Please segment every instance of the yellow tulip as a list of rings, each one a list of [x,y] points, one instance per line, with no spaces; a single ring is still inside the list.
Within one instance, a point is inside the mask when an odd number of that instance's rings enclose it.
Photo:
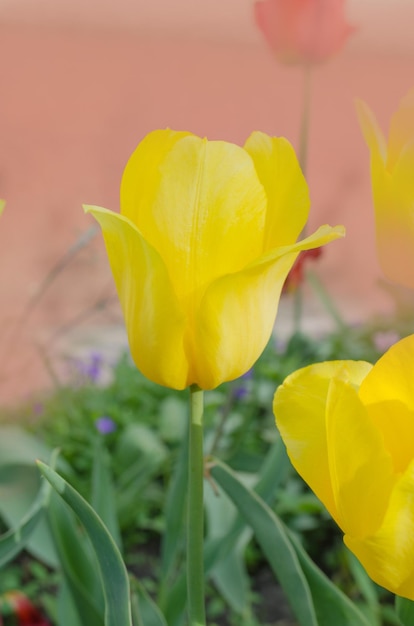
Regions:
[[[371,111],[363,101],[357,101],[357,108],[360,124],[371,154],[371,172],[376,228],[376,239],[379,262],[386,277],[395,282],[414,289],[414,90],[411,90],[401,103],[391,122],[388,145]]]
[[[412,371],[414,360],[414,335],[395,343],[374,366],[362,361],[338,361],[316,364],[302,369],[289,376],[276,392],[273,407],[278,427],[293,465],[323,503],[344,533],[344,542],[361,562],[372,579],[379,584],[398,595],[414,600],[414,392],[412,382]]]
[[[253,133],[242,148],[231,143],[202,139],[186,132],[159,130],[151,133],[140,143],[127,164],[121,183],[121,214],[97,207],[85,207],[101,225],[111,267],[124,315],[131,352],[137,366],[150,380],[174,389],[182,389],[192,384],[208,390],[245,373],[259,357],[271,335],[283,283],[299,252],[322,245],[344,234],[343,227],[324,226],[299,243],[295,242],[307,219],[309,206],[308,190],[292,147],[285,139],[269,137],[261,133]]]
[[[2,214],[5,207],[5,203],[6,204],[4,200],[0,200],[0,217],[1,215]]]

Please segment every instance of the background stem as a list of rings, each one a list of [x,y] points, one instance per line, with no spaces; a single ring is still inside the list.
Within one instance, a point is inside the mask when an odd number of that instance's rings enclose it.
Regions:
[[[187,521],[187,585],[189,626],[205,626],[204,573],[203,550],[204,528],[203,485],[204,464],[203,451],[203,391],[193,384],[190,388],[190,417],[189,440],[189,475]]]
[[[302,112],[300,128],[298,159],[304,176],[306,177],[309,131],[311,95],[311,66],[305,65],[303,69],[303,91]],[[300,332],[301,323],[303,311],[303,286],[299,283],[294,294],[293,310],[294,332],[296,333]],[[306,237],[306,223],[301,234],[302,238]]]

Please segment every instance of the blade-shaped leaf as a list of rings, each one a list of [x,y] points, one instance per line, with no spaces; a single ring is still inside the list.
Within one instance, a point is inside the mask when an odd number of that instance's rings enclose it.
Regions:
[[[27,514],[21,521],[17,527],[7,532],[0,537],[0,567],[2,567],[16,556],[23,549],[43,516],[48,503],[51,489],[50,485],[44,483],[39,491],[37,496],[30,510]]]
[[[211,470],[212,476],[233,501],[241,514],[253,529],[256,539],[285,592],[291,607],[299,622],[303,626],[318,626],[310,590],[294,550],[279,519],[263,501],[255,493],[244,486],[231,469],[221,463],[217,463]]]
[[[187,489],[188,475],[188,437],[184,436],[181,444],[174,471],[167,494],[165,510],[165,531],[163,536],[161,552],[163,579],[167,579],[175,560],[182,536],[183,526],[183,522],[185,518],[185,505]]]
[[[297,541],[290,536],[279,519],[258,496],[243,485],[231,469],[221,463],[216,463],[211,472],[213,477],[233,500],[241,513],[254,530],[256,538],[284,590],[294,612],[303,626],[313,623],[319,626],[350,626],[369,626],[367,620],[351,601],[336,588],[311,560]]]
[[[134,626],[167,626],[165,619],[160,610],[141,584],[135,579],[131,579],[132,593],[132,604],[133,620]]]
[[[104,446],[100,436],[95,442],[94,459],[92,471],[92,480],[91,503],[92,507],[102,520],[110,532],[118,547],[122,550],[122,545],[121,536],[116,511],[116,504],[114,488],[110,466],[109,456],[108,452]]]
[[[408,599],[397,596],[395,602],[396,610],[397,614],[402,626],[414,626],[414,602]]]
[[[78,516],[88,535],[95,552],[102,580],[105,598],[105,626],[132,626],[132,622],[129,592],[129,581],[127,572],[118,549],[108,530],[89,504],[60,476],[44,463],[38,462],[39,469],[52,486]]]
[[[70,613],[77,612],[78,618],[82,623],[86,623],[90,626],[104,626],[104,601],[101,582],[97,574],[96,558],[91,545],[87,537],[81,528],[75,514],[68,507],[59,495],[53,491],[51,497],[47,516],[51,533],[59,559],[63,579],[62,583],[65,603],[71,605]],[[70,626],[66,620],[66,625]]]
[[[312,595],[318,619],[319,626],[330,626],[334,624],[338,626],[374,626],[374,623],[366,618],[359,610],[324,574],[309,557],[295,536],[291,532],[287,531],[311,590]]]
[[[262,465],[254,490],[267,502],[272,500],[290,464],[283,442],[279,437],[266,456]],[[238,515],[227,535],[223,538],[207,539],[205,545],[204,567],[206,575],[212,568],[237,546],[241,533],[246,530],[246,522],[242,516]],[[186,577],[184,571],[163,596],[163,605],[168,624],[172,626],[177,626],[185,609],[186,597]],[[184,468],[182,485],[186,485],[187,472]]]

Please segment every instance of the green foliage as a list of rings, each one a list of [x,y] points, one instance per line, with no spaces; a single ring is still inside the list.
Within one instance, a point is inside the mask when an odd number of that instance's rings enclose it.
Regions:
[[[82,385],[73,384],[10,412],[2,412],[3,423],[25,423],[25,430],[3,425],[0,440],[0,518],[4,526],[3,542],[18,536],[18,551],[26,544],[26,552],[2,571],[0,591],[17,586],[36,594],[58,626],[83,626],[86,615],[89,624],[103,625],[105,588],[97,577],[98,561],[84,528],[55,495],[47,512],[47,525],[39,511],[43,511],[43,495],[33,502],[35,493],[39,493],[40,481],[33,459],[49,460],[51,449],[60,448],[59,472],[95,510],[121,550],[131,578],[132,626],[182,626],[186,607],[185,553],[185,511],[187,484],[187,395],[159,387],[144,379],[125,355],[114,367],[112,382],[102,388],[95,376]],[[323,507],[292,469],[274,424],[272,402],[275,389],[290,372],[316,361],[339,358],[376,360],[380,354],[375,344],[375,332],[378,327],[356,328],[315,340],[297,333],[284,346],[270,345],[250,374],[206,394],[205,421],[205,452],[219,458],[240,486],[239,501],[234,502],[230,493],[216,497],[215,474],[206,488],[205,570],[208,576],[208,623],[223,626],[277,625],[273,603],[277,588],[272,568],[283,582],[274,545],[286,551],[291,566],[286,593],[301,624],[344,623],[322,606],[322,598],[341,599],[344,613],[355,624],[364,623],[364,615],[370,624],[399,624],[388,595],[381,591],[347,555],[340,534]],[[293,625],[292,611],[281,595],[278,602],[280,618]],[[303,548],[336,581],[334,587],[310,560]],[[399,616],[408,615],[410,610],[402,601],[396,606]],[[266,532],[255,527],[261,518]],[[23,561],[30,576],[21,575]],[[349,595],[358,608],[343,599]],[[247,515],[256,506],[256,517]],[[247,508],[243,517],[241,500]],[[302,597],[302,609],[295,598]]]

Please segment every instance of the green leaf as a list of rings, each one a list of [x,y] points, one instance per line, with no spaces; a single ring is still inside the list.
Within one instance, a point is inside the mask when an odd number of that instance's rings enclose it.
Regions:
[[[101,582],[97,574],[97,567],[96,558],[91,545],[87,537],[81,528],[73,511],[69,509],[59,495],[53,492],[50,501],[48,512],[48,520],[63,576],[63,580],[61,592],[63,604],[70,607],[69,614],[77,613],[78,620],[91,626],[104,626],[104,600]],[[64,624],[72,626],[65,617]],[[62,610],[62,606],[57,607]]]
[[[121,536],[116,511],[117,510],[115,496],[114,488],[110,466],[109,454],[103,444],[102,437],[97,437],[95,442],[94,459],[92,470],[92,479],[91,506],[105,524],[120,550],[122,550],[122,545]]]
[[[236,542],[221,557],[210,571],[210,575],[220,593],[232,609],[240,615],[249,611],[250,587],[248,576],[246,571],[244,555],[246,547],[252,533],[251,529],[244,525],[244,532],[240,533]],[[235,521],[239,516],[233,503],[221,489],[219,494],[211,489],[206,489],[204,496],[207,518],[208,540],[216,541],[225,538],[231,532]]]
[[[295,552],[279,519],[255,493],[245,487],[228,467],[221,463],[217,463],[211,470],[212,476],[233,501],[241,514],[253,529],[256,539],[285,592],[294,613],[302,626],[318,626],[315,610],[307,581],[303,573]]]
[[[261,468],[255,490],[268,502],[273,498],[281,481],[290,465],[283,442],[279,437],[266,456]],[[242,516],[238,515],[226,536],[212,539],[207,537],[204,548],[204,558],[205,574],[209,573],[217,563],[226,558],[226,556],[236,548],[241,533],[247,529],[251,532]],[[185,609],[186,599],[186,577],[184,571],[163,596],[163,607],[169,625],[174,626],[178,624]],[[182,481],[183,492],[179,494],[179,486],[173,493],[180,497],[184,497],[187,474],[185,465]],[[175,495],[171,495],[171,506],[173,509]]]
[[[350,550],[346,549],[345,553],[347,562],[358,589],[366,602],[361,608],[369,617],[370,624],[373,626],[381,626],[382,622],[381,615],[381,607],[378,595],[377,586],[368,575],[363,566]]]
[[[366,618],[348,598],[336,587],[329,580],[312,561],[292,534],[288,532],[278,518],[256,494],[245,487],[228,467],[218,462],[211,472],[213,477],[233,500],[241,513],[254,530],[256,538],[284,590],[294,612],[302,625],[334,626],[371,626]]]
[[[34,504],[35,496],[41,488],[41,483],[38,471],[35,464],[36,459],[49,460],[52,451],[35,437],[31,435],[18,426],[1,426],[0,431],[0,515],[11,529],[16,528]],[[27,541],[25,548],[38,559],[49,566],[54,568],[58,567],[58,562],[46,521],[40,516],[36,525]],[[67,471],[67,467],[63,460],[59,459],[57,463]]]
[[[164,581],[168,579],[176,559],[178,550],[183,543],[182,540],[185,515],[185,507],[188,478],[188,437],[184,436],[180,446],[175,468],[172,477],[167,493],[164,512],[165,520],[165,531],[162,538],[161,555],[162,576]]]
[[[167,626],[165,619],[160,610],[141,584],[135,579],[131,579],[132,593],[132,601],[134,626]]]
[[[397,614],[402,626],[414,626],[414,602],[408,599],[396,596],[395,605]]]
[[[117,501],[118,519],[122,528],[135,523],[137,512],[137,493],[142,493],[147,487],[153,477],[157,472],[167,456],[167,451],[159,437],[153,430],[142,424],[129,424],[124,430],[120,436],[115,453],[113,465],[117,473]]]
[[[59,588],[57,600],[57,623],[61,626],[83,626],[73,600],[72,592],[66,580],[64,579]]]
[[[318,619],[319,626],[330,626],[334,624],[338,626],[374,626],[373,622],[365,617],[351,600],[336,587],[315,564],[309,557],[296,537],[289,531],[287,531],[309,585],[312,595]]]
[[[127,572],[118,549],[108,530],[89,504],[60,476],[44,463],[38,462],[39,469],[55,490],[65,501],[79,518],[87,533],[95,552],[102,580],[105,599],[105,626],[132,626],[132,622],[129,591],[129,582]]]
[[[0,567],[2,567],[16,556],[26,545],[33,532],[44,515],[45,509],[48,503],[51,489],[47,483],[44,483],[39,491],[37,496],[30,510],[17,526],[0,537]]]

